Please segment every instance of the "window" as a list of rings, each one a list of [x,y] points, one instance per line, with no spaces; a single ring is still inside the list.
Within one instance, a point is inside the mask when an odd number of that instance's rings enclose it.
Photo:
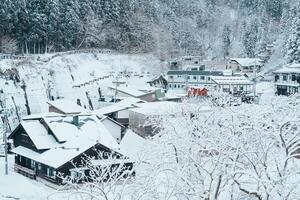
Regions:
[[[283,81],[287,81],[287,75],[283,75]]]
[[[187,76],[187,79],[190,79],[190,76]]]
[[[208,77],[208,81],[210,81],[210,77]]]
[[[279,75],[275,75],[275,81],[276,83],[279,79]]]
[[[203,76],[201,76],[201,80],[205,80],[205,77]]]
[[[196,80],[197,80],[197,76],[193,76],[193,79]]]
[[[169,76],[170,79],[173,79],[173,76]]]
[[[291,77],[292,81],[296,81],[296,75],[292,75],[292,79]]]
[[[182,88],[184,88],[184,85],[182,85]]]
[[[171,86],[173,85],[169,84],[169,88],[173,87]]]
[[[50,167],[48,167],[47,170],[47,176],[52,177],[56,176],[56,173],[54,169]]]
[[[35,161],[33,160],[31,160],[31,169],[35,169]]]
[[[240,91],[243,91],[244,90],[243,86],[240,86]]]
[[[178,87],[176,86],[178,85],[174,84],[174,88]]]

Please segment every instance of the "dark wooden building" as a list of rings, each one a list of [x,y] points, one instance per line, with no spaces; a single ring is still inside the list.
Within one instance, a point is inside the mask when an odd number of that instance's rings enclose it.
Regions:
[[[80,115],[74,116],[68,115],[64,116],[52,114],[48,116],[44,115],[31,117],[26,117],[8,137],[14,141],[14,148],[10,151],[15,153],[15,171],[31,178],[44,180],[54,184],[63,184],[63,180],[57,175],[60,174],[73,177],[85,175],[85,177],[89,177],[89,170],[84,168],[83,161],[88,157],[96,161],[99,160],[108,159],[110,155],[122,160],[131,168],[133,163],[125,156],[120,153],[120,146],[104,122],[105,120],[93,115]],[[77,171],[73,170],[78,168],[83,170]],[[103,157],[98,155],[108,155]],[[116,136],[121,133],[115,133]],[[118,129],[113,130],[118,132]]]

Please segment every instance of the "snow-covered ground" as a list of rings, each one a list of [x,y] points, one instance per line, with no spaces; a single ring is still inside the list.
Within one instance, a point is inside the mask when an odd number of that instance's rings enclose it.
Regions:
[[[56,192],[56,191],[46,186],[39,182],[30,179],[17,173],[13,171],[14,156],[10,154],[9,159],[9,174],[5,175],[4,166],[5,162],[3,157],[0,157],[0,199],[3,200],[13,199],[28,200],[38,200],[47,199],[47,196]]]
[[[153,75],[160,72],[158,61],[154,56],[150,55],[104,54],[80,53],[74,54],[58,56],[46,62],[38,60],[45,60],[52,55],[39,55],[39,59],[23,60],[0,60],[0,68],[2,71],[14,69],[18,72],[21,82],[24,81],[26,84],[26,88],[30,109],[32,113],[46,112],[48,107],[46,103],[49,99],[49,94],[55,98],[66,98],[76,103],[79,98],[82,105],[89,108],[87,95],[91,99],[94,109],[100,108],[101,104],[99,101],[99,87],[103,95],[113,96],[106,90],[107,86],[111,86],[116,79],[115,76],[120,72],[127,72],[130,77],[126,76],[120,77],[118,81],[126,82],[129,85],[145,85],[147,80]],[[15,83],[11,80],[0,77],[0,89],[3,89],[6,99],[5,103],[10,116],[16,116],[16,110],[11,97],[14,97],[18,112],[21,117],[26,115],[24,92],[20,87],[21,83]],[[10,123],[13,128],[18,122],[17,117],[10,117]]]

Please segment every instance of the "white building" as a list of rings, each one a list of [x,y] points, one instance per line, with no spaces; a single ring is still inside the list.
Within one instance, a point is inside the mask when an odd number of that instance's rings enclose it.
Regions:
[[[286,66],[285,66],[281,69],[277,70],[273,72],[274,74],[275,93],[278,95],[286,95],[288,96],[292,94],[297,93],[299,92],[300,82],[300,64],[291,64]]]
[[[199,86],[209,88],[213,85],[216,84],[211,80],[211,76],[221,76],[224,74],[220,71],[209,71],[189,70],[170,70],[172,71],[168,71],[167,75],[168,83],[168,88],[174,90],[184,90],[188,87],[193,86]]]
[[[244,93],[244,94],[253,92],[253,82],[248,79],[244,76],[212,76],[211,78],[214,83],[217,84],[213,87],[216,91],[229,92],[227,93],[238,95]]]

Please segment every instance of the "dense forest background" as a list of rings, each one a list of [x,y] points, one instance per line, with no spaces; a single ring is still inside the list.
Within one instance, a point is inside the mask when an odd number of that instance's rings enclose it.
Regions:
[[[277,45],[290,62],[300,61],[300,47],[298,53],[298,43],[300,44],[300,8],[298,1],[288,0],[150,0],[23,0],[0,0],[0,53],[38,53],[53,52],[93,47],[114,49],[123,52],[154,52],[163,59],[175,53],[201,55],[209,59],[222,59],[228,56],[245,56],[252,57],[256,56],[269,44]]]

